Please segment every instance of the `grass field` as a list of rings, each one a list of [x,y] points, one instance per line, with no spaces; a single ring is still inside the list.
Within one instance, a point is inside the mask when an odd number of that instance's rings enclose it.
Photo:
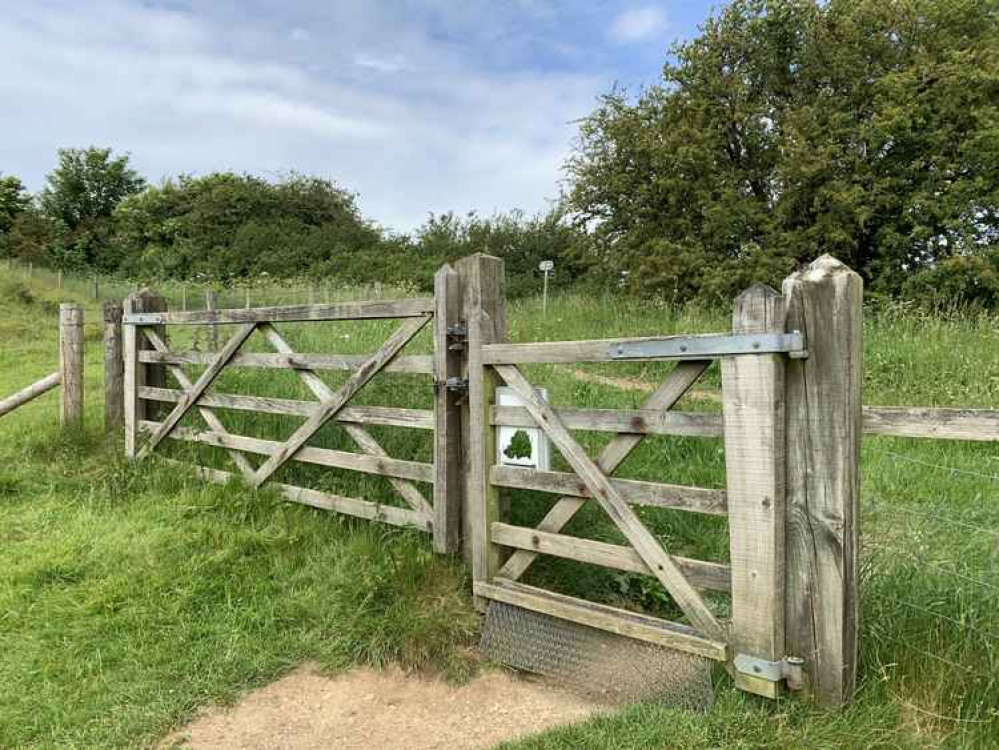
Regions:
[[[121,445],[102,434],[100,328],[87,327],[87,425],[70,435],[55,427],[56,396],[49,395],[0,421],[0,733],[1,747],[128,747],[151,744],[208,702],[227,702],[310,658],[335,671],[356,663],[396,663],[462,680],[478,668],[473,651],[480,620],[470,606],[466,573],[458,562],[432,555],[427,537],[282,503],[271,493],[207,485],[160,461],[129,465],[121,459]],[[823,712],[788,700],[772,704],[735,692],[719,674],[716,708],[704,715],[644,705],[518,744],[518,748],[778,747],[991,747],[999,743],[999,446],[881,438],[864,442],[862,683],[856,703],[844,712]],[[985,315],[927,315],[905,308],[870,311],[865,330],[865,403],[996,408],[999,403],[999,320]],[[716,331],[728,328],[724,311],[658,308],[621,300],[565,295],[553,300],[545,317],[535,299],[510,306],[510,338],[521,341]],[[56,302],[88,290],[0,277],[0,395],[5,395],[56,369]],[[555,405],[637,407],[644,395],[627,383],[659,383],[669,366],[529,367],[531,380],[548,388]],[[647,440],[618,475],[718,487],[725,481],[720,440],[664,437]],[[670,602],[643,577],[547,560],[533,567],[529,581],[632,608],[674,616]],[[727,555],[727,532],[723,522],[647,512],[643,518],[678,553],[723,562]],[[284,325],[287,339],[301,351],[367,353],[384,337],[390,323]],[[276,479],[395,503],[386,480],[298,464],[282,469]],[[358,400],[363,403],[430,408],[433,396],[426,376],[380,375]],[[292,373],[225,372],[219,391],[308,398]],[[371,429],[395,458],[430,459],[429,434],[413,430]],[[258,437],[285,436],[296,420],[219,412],[228,430]],[[718,374],[713,368],[680,407],[717,411]],[[553,500],[523,493],[510,493],[515,522],[535,520]],[[616,533],[591,507],[569,530],[613,541]],[[318,436],[317,445],[354,449],[341,428],[329,426]],[[204,346],[203,333],[172,331],[177,344]],[[199,448],[199,460],[223,466],[226,457],[212,448]],[[581,435],[594,451],[609,437]],[[100,320],[91,302],[87,320]],[[413,347],[429,347],[425,333]]]

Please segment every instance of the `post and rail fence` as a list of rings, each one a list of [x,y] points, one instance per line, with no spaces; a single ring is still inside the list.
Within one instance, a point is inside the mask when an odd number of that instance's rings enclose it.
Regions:
[[[999,410],[862,407],[862,281],[856,273],[827,255],[785,280],[781,292],[756,284],[734,300],[731,331],[715,334],[522,343],[508,342],[501,259],[479,254],[437,271],[433,297],[243,308],[172,311],[155,293],[145,289],[104,307],[106,422],[109,428],[124,427],[126,454],[138,459],[155,451],[168,440],[211,446],[228,454],[237,471],[199,465],[199,476],[218,483],[238,478],[254,488],[272,484],[289,501],[429,533],[437,553],[462,553],[471,569],[475,603],[482,608],[495,601],[723,662],[740,689],[772,698],[788,688],[829,706],[849,702],[856,684],[859,579],[860,447],[863,435],[999,441]],[[533,364],[668,362],[675,366],[638,409],[554,407],[523,370]],[[543,554],[656,579],[685,617],[675,622],[530,585],[519,580]],[[723,439],[725,488],[696,487],[613,476],[630,454],[651,434]],[[728,519],[728,560],[694,560],[671,552],[641,518],[641,506]],[[0,416],[61,383],[64,423],[82,417],[82,309],[64,305],[61,314],[60,370],[1,403]],[[395,330],[369,355],[298,352],[277,327],[349,321],[397,321]],[[275,475],[288,461],[385,477],[398,499],[396,506],[275,481]],[[358,404],[355,398],[379,372],[430,376],[433,409]],[[217,392],[212,386],[229,367],[293,372],[312,400]],[[508,427],[530,429],[556,449],[566,468],[507,464],[497,459],[497,432]],[[229,431],[218,416],[220,409],[298,417],[300,424],[285,440],[266,440]],[[429,431],[434,436],[430,462],[391,457],[370,427]],[[684,412],[673,408],[716,361],[721,366],[722,412]],[[623,542],[615,544],[563,533],[573,517],[587,505],[601,509]],[[508,489],[537,491],[557,498],[539,523],[528,526],[513,524]],[[211,332],[209,350],[170,348],[169,328],[191,325]],[[343,427],[357,451],[336,450],[310,444],[325,424]],[[572,431],[607,432],[613,436],[594,459]],[[430,355],[402,352],[427,326],[432,329]],[[270,351],[246,351],[244,345],[257,332]],[[318,373],[347,372],[346,379],[334,389]],[[731,605],[720,610],[706,594],[727,596]],[[500,387],[515,395],[517,406],[496,398]],[[191,413],[201,418],[201,427],[181,423]]]

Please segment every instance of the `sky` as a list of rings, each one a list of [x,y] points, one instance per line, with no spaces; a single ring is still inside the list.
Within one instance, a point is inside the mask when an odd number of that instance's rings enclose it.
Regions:
[[[709,2],[589,0],[191,0],[0,0],[0,172],[19,176],[32,192],[41,188],[60,148],[98,145],[129,153],[134,167],[154,184],[171,175],[231,170],[276,178],[291,171],[327,177],[358,194],[362,213],[390,230],[407,231],[422,223],[431,212],[543,211],[557,197],[579,119],[594,109],[598,97],[617,83],[632,91],[656,81],[671,42],[692,36],[713,5]]]

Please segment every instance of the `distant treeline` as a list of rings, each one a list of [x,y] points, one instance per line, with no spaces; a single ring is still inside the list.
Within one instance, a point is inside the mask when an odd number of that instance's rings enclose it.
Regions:
[[[567,187],[559,206],[545,215],[434,215],[408,235],[390,234],[362,216],[355,196],[330,180],[293,174],[274,182],[247,175],[182,176],[151,187],[110,149],[64,150],[42,193],[30,197],[16,177],[0,175],[0,253],[60,268],[118,273],[137,278],[195,278],[223,283],[268,277],[335,277],[354,282],[382,281],[426,287],[437,265],[480,250],[505,258],[513,295],[538,288],[537,263],[554,259],[558,284],[586,282],[607,288],[626,278],[626,290],[671,302],[727,300],[756,280],[776,284],[796,266],[828,251],[862,273],[870,294],[999,308],[999,6],[992,0],[827,0],[734,0],[705,22],[698,37],[673,47],[660,81],[634,96],[614,89],[580,125],[579,138],[566,165]]]

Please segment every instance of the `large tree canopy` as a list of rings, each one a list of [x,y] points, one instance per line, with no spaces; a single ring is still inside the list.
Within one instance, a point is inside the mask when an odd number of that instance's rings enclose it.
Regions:
[[[999,220],[999,12],[995,0],[832,0],[822,3],[799,0],[736,0],[704,25],[698,38],[674,48],[662,81],[633,100],[616,90],[582,123],[578,148],[569,164],[570,206],[596,233],[594,268],[627,269],[646,292],[673,298],[726,296],[755,280],[776,281],[798,263],[830,251],[862,273],[874,289],[896,293],[912,272],[952,256],[980,253],[996,242]]]

